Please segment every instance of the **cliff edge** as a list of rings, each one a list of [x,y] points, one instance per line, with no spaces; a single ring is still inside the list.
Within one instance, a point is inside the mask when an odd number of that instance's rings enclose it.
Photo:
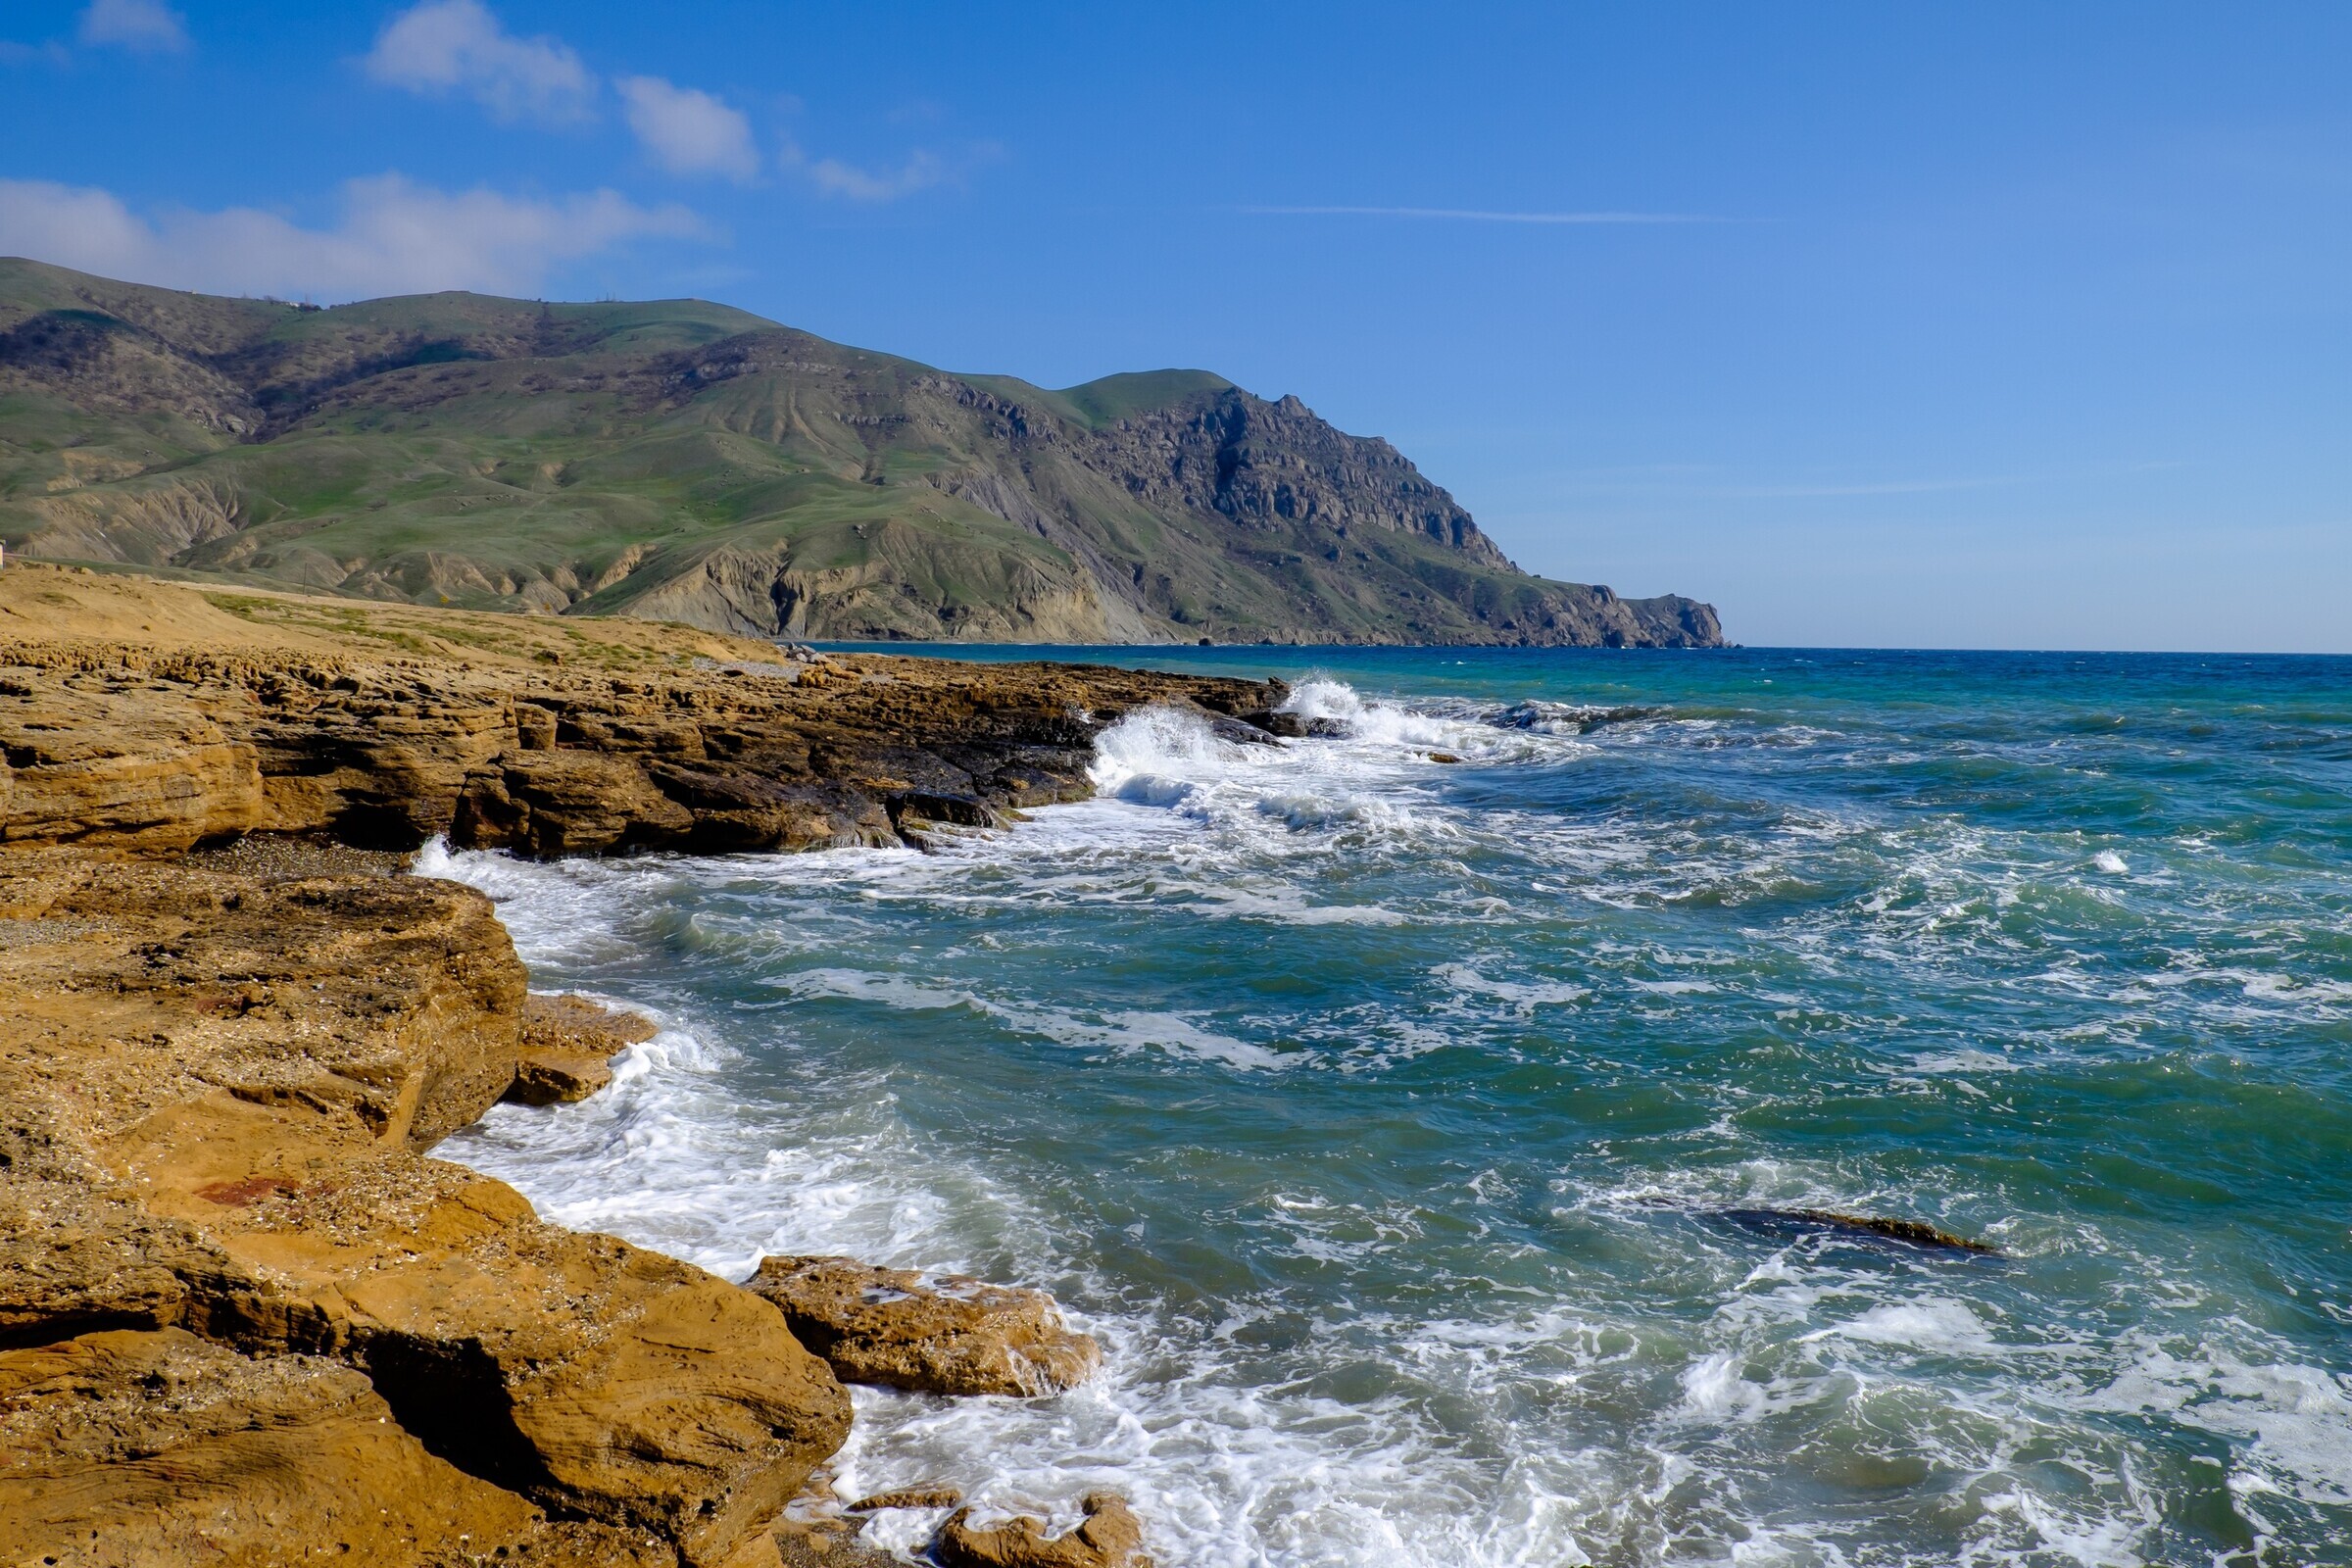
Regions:
[[[1342,433],[1293,396],[1267,401],[1203,370],[1122,374],[1057,391],[858,350],[700,300],[566,306],[453,293],[316,308],[177,293],[0,258],[0,542],[39,557],[172,567],[210,577],[389,601],[551,613],[625,613],[765,637],[1038,642],[1445,643],[1537,646],[1711,647],[1723,641],[1714,608],[1678,596],[1625,599],[1605,587],[1535,578],[1513,565],[1449,494],[1385,440]]]
[[[772,1297],[807,1315],[819,1309],[764,1275],[757,1292],[616,1240],[548,1225],[514,1190],[427,1153],[504,1096],[535,1102],[593,1091],[605,1054],[635,1033],[583,1006],[528,998],[525,973],[487,898],[456,884],[387,873],[430,834],[534,854],[914,842],[1084,792],[1093,733],[1140,703],[1189,704],[1227,726],[1280,699],[1278,684],[1059,666],[820,658],[643,621],[525,620],[294,596],[226,593],[20,564],[0,573],[0,1560],[84,1566],[177,1561],[721,1565],[864,1561],[818,1471],[849,1431],[843,1377],[933,1378],[924,1335],[953,1333],[949,1371],[1044,1365],[1059,1388],[1094,1365],[1034,1292],[956,1295],[951,1321],[854,1325],[882,1344],[859,1360],[811,1353]],[[1127,1514],[1065,1548],[1106,1568],[1145,1561]],[[962,1528],[952,1548],[973,1561],[994,1537]]]

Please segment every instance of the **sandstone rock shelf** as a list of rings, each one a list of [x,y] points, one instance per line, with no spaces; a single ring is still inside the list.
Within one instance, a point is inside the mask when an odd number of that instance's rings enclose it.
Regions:
[[[426,1153],[505,1095],[540,1102],[594,1092],[606,1058],[645,1028],[575,999],[537,999],[487,899],[464,886],[390,873],[429,834],[534,854],[914,842],[1083,793],[1091,734],[1138,703],[1191,703],[1215,715],[1262,711],[1281,695],[1265,684],[1044,666],[777,658],[777,649],[643,623],[533,622],[284,597],[208,597],[183,587],[12,565],[0,574],[0,1561],[280,1563],[322,1554],[380,1564],[513,1560],[596,1564],[852,1561],[847,1537],[793,1531],[783,1510],[846,1435],[851,1408],[833,1368],[763,1296],[619,1241],[546,1225],[514,1190]],[[883,1381],[1037,1394],[1084,1377],[1094,1354],[1035,1295],[954,1283],[919,1303],[938,1323],[845,1325]],[[1058,1551],[1140,1555],[1131,1518],[1103,1502]],[[963,1520],[942,1552],[1029,1551],[1027,1525],[979,1532]]]

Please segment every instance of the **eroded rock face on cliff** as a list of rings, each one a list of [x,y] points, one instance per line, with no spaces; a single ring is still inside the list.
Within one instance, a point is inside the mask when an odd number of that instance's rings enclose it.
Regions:
[[[466,1474],[429,1452],[400,1426],[365,1375],[331,1360],[304,1355],[247,1356],[175,1329],[100,1331],[58,1342],[0,1351],[0,1561],[72,1565],[283,1561],[309,1547],[362,1563],[456,1558],[475,1542],[521,1544],[545,1530],[524,1498]]]
[[[426,1153],[504,1096],[542,1103],[593,1091],[611,1055],[651,1027],[577,998],[535,998],[487,899],[455,884],[388,874],[426,834],[540,852],[918,841],[1085,792],[1090,736],[1135,704],[1180,701],[1210,714],[1262,710],[1280,688],[1116,671],[817,660],[642,625],[602,634],[282,601],[231,616],[191,591],[12,565],[0,577],[0,1561],[275,1563],[318,1550],[388,1566],[508,1560],[738,1568],[855,1557],[844,1524],[787,1528],[781,1511],[847,1433],[851,1406],[836,1375],[764,1297],[619,1241],[544,1224],[517,1192]],[[818,1269],[789,1292],[801,1304],[850,1289],[827,1351],[889,1382],[1034,1395],[1084,1377],[1095,1355],[1036,1293],[888,1276],[884,1293],[916,1304],[866,1321],[873,1285]]]
[[[1036,1290],[992,1285],[961,1276],[928,1278],[912,1270],[879,1268],[838,1255],[765,1257],[745,1287],[779,1307],[798,1340],[826,1360],[842,1380],[946,1395],[1033,1396],[1062,1392],[1087,1380],[1101,1364],[1100,1348],[1092,1338],[1068,1330],[1051,1297]]]
[[[0,1340],[24,1348],[101,1336],[59,1356],[91,1369],[93,1399],[130,1398],[104,1368],[161,1354],[232,1403],[244,1373],[158,1335],[179,1334],[281,1364],[256,1387],[289,1390],[286,1422],[337,1433],[371,1409],[340,1367],[360,1374],[411,1446],[372,1468],[374,1498],[447,1465],[541,1512],[659,1539],[690,1562],[721,1562],[757,1537],[848,1429],[847,1396],[766,1301],[688,1265],[607,1239],[544,1225],[511,1187],[415,1152],[484,1110],[513,1083],[521,1050],[523,972],[484,898],[455,885],[412,878],[263,878],[193,866],[113,861],[77,851],[24,851],[0,865]],[[52,1464],[0,1467],[0,1518],[42,1518],[70,1492],[135,1498],[150,1473],[69,1445]],[[221,1435],[164,1424],[124,1439],[214,1465]],[[342,1485],[330,1464],[303,1472],[305,1488]],[[307,1500],[325,1529],[331,1498]],[[273,1508],[266,1474],[252,1507]]]
[[[673,664],[641,672],[394,656],[368,660],[267,645],[231,653],[110,642],[0,644],[0,844],[76,844],[164,854],[252,831],[320,835],[351,844],[413,848],[441,833],[457,845],[546,857],[657,849],[710,853],[918,842],[926,826],[992,825],[1022,808],[1084,797],[1095,733],[1132,708],[1170,701],[1221,715],[1274,707],[1281,683],[1049,664],[976,665],[883,658],[768,660],[703,668]]]

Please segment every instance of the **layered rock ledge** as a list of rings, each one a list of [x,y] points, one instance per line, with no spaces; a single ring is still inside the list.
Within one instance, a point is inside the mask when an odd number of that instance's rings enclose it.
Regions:
[[[504,1096],[541,1102],[583,1095],[637,1027],[574,1000],[537,999],[487,899],[460,885],[387,873],[427,835],[543,855],[651,848],[735,850],[909,842],[1084,793],[1092,734],[1138,703],[1190,703],[1214,715],[1266,710],[1281,694],[1269,685],[1063,667],[806,657],[645,623],[544,623],[292,598],[210,597],[176,586],[12,566],[0,575],[0,1560],[66,1564],[521,1561],[773,1565],[815,1549],[778,1520],[847,1432],[851,1406],[834,1371],[763,1296],[628,1244],[545,1224],[516,1191],[426,1153]],[[880,1351],[961,1382],[1036,1394],[1084,1375],[1092,1355],[1038,1298],[955,1285],[928,1304],[957,1344]],[[947,1551],[1030,1547],[959,1527]],[[1123,1518],[1097,1508],[1105,1547],[1131,1550]]]
[[[1083,797],[1094,734],[1127,710],[1155,702],[1193,706],[1216,717],[1269,709],[1281,684],[1045,663],[982,664],[886,657],[778,657],[778,648],[643,622],[504,617],[184,588],[15,565],[0,586],[0,844],[69,844],[164,854],[255,832],[321,836],[357,846],[411,848],[443,834],[455,845],[552,856],[662,849],[700,853],[911,843],[942,827],[1000,825],[1020,808]]]

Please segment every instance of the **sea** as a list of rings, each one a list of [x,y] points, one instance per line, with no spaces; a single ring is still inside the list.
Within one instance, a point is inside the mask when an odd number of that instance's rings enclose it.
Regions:
[[[554,1109],[502,1105],[441,1152],[513,1182],[546,1213],[745,1278],[764,1253],[828,1253],[1047,1288],[1106,1350],[1099,1380],[1054,1399],[951,1399],[863,1389],[836,1474],[843,1496],[922,1483],[1065,1522],[1098,1487],[1131,1499],[1162,1568],[1343,1565],[2261,1565],[2352,1563],[2352,659],[1753,650],[1698,652],[1108,648],[936,651],[1283,677],[1322,738],[1235,746],[1177,710],[1132,712],[1098,739],[1094,798],[916,850],[534,862],[430,848],[419,868],[489,892],[541,990],[579,990],[644,1010],[662,1025],[600,1099]],[[1926,1246],[1795,1211],[1915,1220],[1996,1250]],[[940,1516],[885,1513],[866,1539],[912,1553]]]

